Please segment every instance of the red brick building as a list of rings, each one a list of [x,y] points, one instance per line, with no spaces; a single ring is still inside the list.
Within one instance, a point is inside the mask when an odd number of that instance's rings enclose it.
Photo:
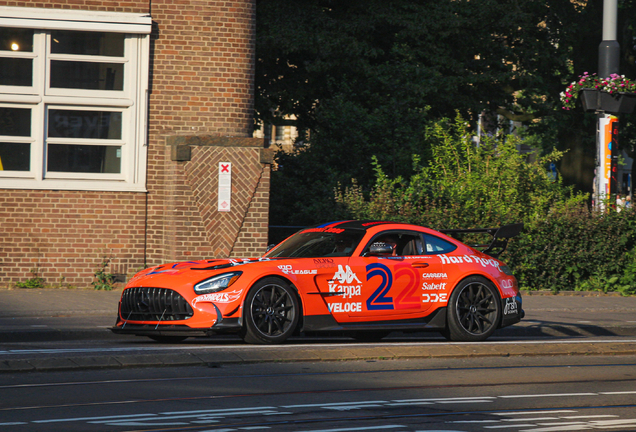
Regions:
[[[261,139],[252,138],[255,0],[214,1],[182,0],[134,0],[117,2],[102,0],[0,0],[0,286],[9,286],[37,275],[51,285],[89,286],[100,263],[108,261],[107,273],[129,275],[144,267],[170,261],[220,257],[259,256],[266,248],[271,154]]]

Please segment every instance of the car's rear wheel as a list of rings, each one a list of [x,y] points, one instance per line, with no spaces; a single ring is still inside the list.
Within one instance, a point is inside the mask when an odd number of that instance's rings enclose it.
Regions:
[[[482,341],[490,337],[497,327],[500,319],[501,311],[501,304],[498,292],[492,283],[483,277],[475,276],[463,280],[453,291],[448,306],[448,317],[447,328],[443,335],[453,341]]]
[[[244,324],[241,335],[245,342],[257,344],[275,344],[284,342],[294,332],[299,320],[300,309],[297,295],[288,283],[278,278],[265,278],[254,285],[249,291],[245,301]]]

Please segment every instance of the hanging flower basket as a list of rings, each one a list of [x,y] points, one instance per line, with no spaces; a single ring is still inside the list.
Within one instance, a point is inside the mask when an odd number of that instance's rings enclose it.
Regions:
[[[629,114],[633,112],[636,105],[636,94],[623,92],[612,94],[593,89],[580,89],[579,96],[584,110],[590,112],[602,111],[612,113],[624,113]]]
[[[600,78],[595,74],[589,75],[586,71],[578,80],[571,83],[561,95],[561,100],[563,104],[563,109],[569,110],[575,107],[579,95],[584,110],[594,112],[599,111],[613,113],[632,113],[636,105],[636,82],[632,82],[623,76],[613,74],[606,78]]]

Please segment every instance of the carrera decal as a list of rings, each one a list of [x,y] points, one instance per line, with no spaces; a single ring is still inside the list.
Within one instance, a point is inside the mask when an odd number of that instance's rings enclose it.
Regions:
[[[389,268],[383,264],[377,263],[366,265],[367,277],[367,282],[378,275],[382,280],[379,287],[373,292],[366,302],[368,310],[394,310],[393,300],[391,297],[387,297],[388,292],[392,286],[393,282],[393,277]]]
[[[448,278],[447,273],[425,273],[421,275],[423,279],[446,279]]]
[[[193,298],[193,306],[196,306],[196,304],[201,302],[224,303],[230,303],[239,299],[241,295],[242,291],[234,291],[230,292],[222,292],[206,294]]]

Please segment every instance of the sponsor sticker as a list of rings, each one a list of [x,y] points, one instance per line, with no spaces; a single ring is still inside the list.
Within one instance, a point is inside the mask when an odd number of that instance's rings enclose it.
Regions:
[[[447,293],[426,293],[422,294],[422,302],[425,303],[429,303],[446,302],[447,300]]]
[[[310,274],[317,274],[317,269],[304,269],[298,270],[300,269],[295,269],[290,265],[279,265],[278,268],[285,274],[305,275]]]
[[[359,279],[355,273],[353,273],[349,265],[346,265],[344,269],[342,265],[338,265],[338,271],[334,275],[332,279],[337,281],[342,284],[349,284],[356,280],[357,283],[361,283]]]
[[[205,294],[200,296],[195,297],[193,301],[193,306],[200,302],[225,303],[230,303],[239,299],[241,295],[242,291],[232,291],[230,292],[222,292]]]
[[[512,297],[510,298],[506,298],[506,303],[504,309],[504,315],[509,315],[518,314],[518,310],[517,303],[515,300],[516,299]]]
[[[424,290],[443,290],[445,289],[447,284],[445,283],[432,283],[424,282],[422,288]]]
[[[328,307],[329,311],[333,313],[352,312],[362,312],[362,303],[356,303],[350,302],[352,303],[328,303]]]
[[[423,273],[422,276],[423,279],[446,279],[448,278],[447,273]]]
[[[500,283],[503,293],[509,295],[514,295],[515,293],[514,289],[513,288],[514,284],[512,279],[502,279]]]
[[[329,268],[334,266],[334,260],[330,258],[314,258],[313,261],[316,268]]]
[[[448,256],[444,254],[439,255],[441,260],[442,264],[447,264],[474,263],[479,263],[482,267],[491,266],[499,269],[500,263],[496,260],[491,258],[489,259],[482,258],[475,256],[466,255],[460,256]]]

